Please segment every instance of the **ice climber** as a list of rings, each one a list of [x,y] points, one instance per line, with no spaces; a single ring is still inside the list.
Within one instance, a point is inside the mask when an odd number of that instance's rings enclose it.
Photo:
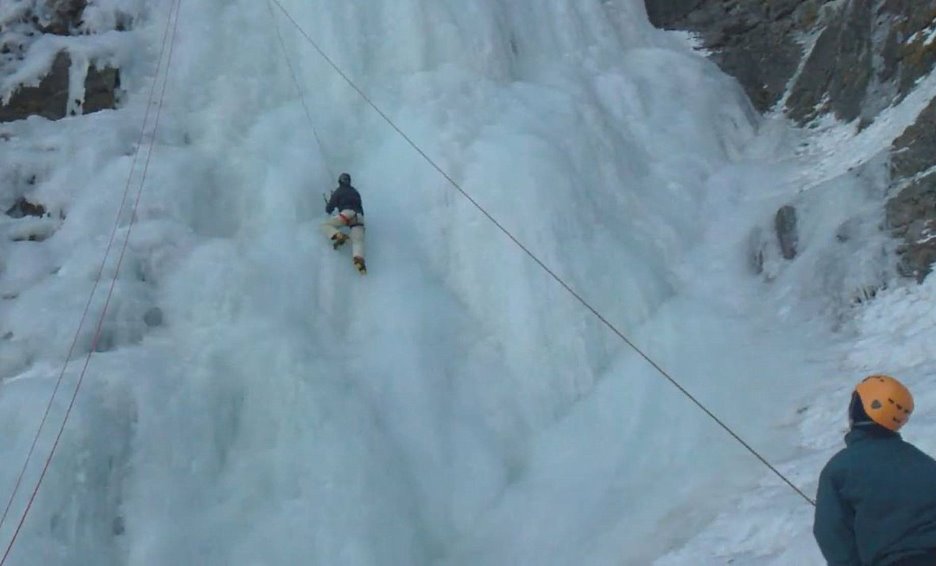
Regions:
[[[884,375],[872,375],[860,382],[852,394],[848,412],[850,429],[845,438],[846,446],[827,463],[820,475],[813,532],[821,550],[829,566],[936,566],[936,460],[902,439],[898,431],[909,420],[914,408],[913,398],[907,388],[894,378]]]
[[[354,265],[360,273],[365,274],[366,270],[364,255],[364,215],[361,197],[359,193],[351,184],[351,176],[347,173],[340,173],[338,180],[339,185],[332,193],[326,205],[326,213],[331,214],[337,210],[337,215],[331,217],[322,224],[322,229],[332,243],[333,247],[337,249],[350,239],[352,244],[352,253]],[[350,237],[341,231],[341,227],[348,227],[350,231]]]

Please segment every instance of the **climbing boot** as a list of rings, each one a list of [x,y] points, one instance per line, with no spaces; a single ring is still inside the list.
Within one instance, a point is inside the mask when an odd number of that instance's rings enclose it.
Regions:
[[[362,275],[366,274],[366,265],[364,259],[361,257],[354,257],[353,260],[354,265],[356,268]]]
[[[333,249],[337,250],[345,243],[346,243],[349,238],[348,236],[341,232],[339,232],[332,236],[331,240],[332,240]]]

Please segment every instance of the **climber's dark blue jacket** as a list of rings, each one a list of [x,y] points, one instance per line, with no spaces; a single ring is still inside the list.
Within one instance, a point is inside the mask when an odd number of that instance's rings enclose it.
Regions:
[[[341,211],[350,209],[362,215],[364,215],[361,197],[357,190],[349,184],[339,185],[339,186],[332,194],[326,206],[326,213],[330,214],[335,210]]]
[[[830,566],[884,566],[898,563],[911,556],[936,549],[936,461],[912,445],[902,440],[900,435],[876,425],[854,426],[845,437],[846,446],[829,461],[820,475],[813,532],[822,552]]]

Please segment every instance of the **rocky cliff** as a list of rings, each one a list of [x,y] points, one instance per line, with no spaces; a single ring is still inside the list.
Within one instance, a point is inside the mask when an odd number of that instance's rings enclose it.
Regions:
[[[11,5],[0,12],[0,93],[0,123],[37,115],[54,120],[70,115],[82,114],[115,107],[120,85],[119,68],[114,63],[112,55],[105,50],[88,48],[89,42],[78,39],[98,34],[124,30],[128,24],[127,19],[115,17],[101,25],[101,8],[88,5],[87,0],[33,0]],[[49,63],[39,69],[22,63],[27,60],[44,59]],[[69,37],[75,37],[77,41],[69,42]]]
[[[873,123],[884,109],[903,101],[936,66],[936,0],[645,0],[649,17],[656,27],[694,32],[714,61],[741,83],[756,108],[763,112],[781,112],[805,127],[819,117],[830,114],[861,129]],[[886,202],[886,229],[903,242],[897,249],[899,273],[921,280],[927,276],[936,257],[936,97],[910,127],[881,150],[889,153],[890,163]]]

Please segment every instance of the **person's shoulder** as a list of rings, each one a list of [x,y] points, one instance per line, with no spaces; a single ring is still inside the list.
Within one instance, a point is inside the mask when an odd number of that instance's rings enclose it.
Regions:
[[[855,452],[854,447],[849,447],[847,446],[842,448],[831,457],[822,470],[822,475],[829,476],[833,476],[848,468],[851,464],[855,456]]]
[[[922,460],[926,460],[936,465],[936,461],[926,452],[921,449],[915,445],[905,440],[901,440],[901,443],[900,443],[904,450],[910,453],[914,456]]]

